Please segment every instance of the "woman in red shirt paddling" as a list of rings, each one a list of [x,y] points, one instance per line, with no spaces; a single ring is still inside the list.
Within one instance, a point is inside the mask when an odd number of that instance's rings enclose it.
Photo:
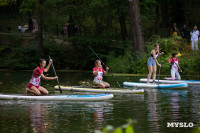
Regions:
[[[42,94],[47,95],[48,95],[48,91],[44,88],[41,86],[40,85],[40,79],[42,76],[42,79],[47,80],[53,80],[58,78],[57,76],[55,77],[47,77],[43,75],[43,72],[48,72],[49,69],[51,64],[52,64],[52,62],[51,58],[48,65],[45,69],[46,64],[46,60],[42,59],[40,59],[39,64],[39,65],[33,72],[32,78],[31,79],[28,85],[28,88],[26,88],[26,96],[29,93],[31,93],[38,96]]]
[[[93,69],[93,73],[94,77],[93,84],[96,86],[94,87],[103,88],[109,88],[110,86],[108,83],[103,81],[103,74],[106,75],[107,75],[109,69],[110,68],[106,67],[106,71],[102,68],[101,61],[100,60],[96,60],[95,63],[95,67]]]

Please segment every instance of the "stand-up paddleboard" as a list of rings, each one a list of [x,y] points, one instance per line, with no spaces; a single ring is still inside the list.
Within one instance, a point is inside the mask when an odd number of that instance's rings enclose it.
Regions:
[[[159,80],[159,83],[163,83],[172,84],[182,83],[186,83],[190,85],[200,85],[200,80]],[[145,79],[140,79],[141,82],[147,82],[147,79],[143,78]],[[153,82],[153,80],[151,79],[148,81]],[[158,82],[158,80],[154,80],[157,82]]]
[[[38,96],[34,96],[18,95],[12,95],[4,94],[0,94],[0,100],[30,100],[47,101],[92,101],[107,100],[113,98],[113,94],[106,94],[90,95],[54,95]]]
[[[133,82],[123,82],[123,85],[126,86],[136,87],[143,88],[153,88],[166,89],[170,89],[181,88],[188,87],[188,84],[187,83],[175,84],[161,84],[157,85],[150,83],[148,86],[147,83],[143,83]]]
[[[139,94],[144,93],[144,89],[132,88],[134,89],[115,89],[113,88],[107,89],[97,88],[99,89],[91,88],[76,87],[70,86],[72,87],[68,86],[61,86],[61,89],[64,91],[68,91],[83,92],[88,92],[103,93],[124,93],[135,94]],[[58,90],[58,86],[53,87],[57,90]]]

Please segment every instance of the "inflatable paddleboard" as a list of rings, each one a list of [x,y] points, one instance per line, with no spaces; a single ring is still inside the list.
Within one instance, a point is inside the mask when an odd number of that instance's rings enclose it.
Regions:
[[[200,85],[200,81],[198,80],[159,80],[159,83],[163,83],[172,84],[182,83],[186,83],[190,85]],[[140,79],[141,82],[147,82],[147,79],[143,78],[145,79]],[[150,78],[150,82],[153,82],[152,78],[151,80]],[[158,80],[154,80],[157,82],[158,82]]]
[[[18,95],[1,94],[0,95],[0,100],[30,100],[47,101],[90,101],[107,100],[113,98],[113,94],[106,94],[90,95],[54,95],[38,96],[34,96]]]
[[[183,88],[188,87],[188,84],[187,83],[175,84],[161,84],[157,85],[150,83],[148,86],[147,83],[143,83],[133,82],[123,82],[123,85],[126,86],[136,87],[143,88],[153,88],[168,89],[179,88]]]
[[[132,88],[134,89],[120,89],[108,88],[110,89],[106,88],[104,89],[100,88],[94,89],[96,88],[90,88],[76,87],[70,86],[72,87],[68,86],[60,86],[63,91],[68,91],[83,92],[89,92],[104,93],[126,93],[135,94],[139,94],[144,93],[144,89]],[[58,86],[53,87],[57,90],[58,90]]]

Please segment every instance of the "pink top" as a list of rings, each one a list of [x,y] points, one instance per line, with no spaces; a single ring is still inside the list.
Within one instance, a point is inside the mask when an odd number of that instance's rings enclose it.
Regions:
[[[40,69],[39,65],[33,72],[32,78],[31,79],[29,83],[30,83],[35,86],[39,86],[40,82],[40,80],[41,76],[39,75],[43,74],[44,68]]]
[[[102,68],[100,68],[100,71],[99,69],[97,76],[96,74],[93,81],[98,82],[102,82],[103,77],[103,73],[106,71]],[[93,70],[93,72],[98,70],[99,68],[98,67],[94,67]]]
[[[170,59],[170,61],[172,65],[172,69],[177,70],[178,70],[178,68],[179,60],[177,59],[172,58],[174,59]]]

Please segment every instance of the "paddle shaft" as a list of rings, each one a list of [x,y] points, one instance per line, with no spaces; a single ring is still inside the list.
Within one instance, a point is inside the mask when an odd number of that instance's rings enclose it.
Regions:
[[[60,93],[62,93],[61,87],[60,86],[59,79],[57,77],[57,81]],[[54,71],[55,76],[57,76],[53,63],[52,61],[52,67]],[[50,55],[49,54],[49,59],[51,59]]]
[[[100,58],[90,46],[88,44],[88,46],[90,49],[96,56],[101,62],[105,67],[107,67],[104,63]],[[119,83],[115,76],[113,74],[110,69],[108,71],[110,72],[112,76],[116,81],[119,87],[122,88]]]
[[[159,81],[161,68],[160,66],[159,70],[158,81],[158,87],[159,85]],[[161,55],[161,59],[160,64],[162,63],[162,56],[164,55]]]
[[[179,67],[177,63],[175,62],[173,58],[171,58],[179,69],[182,71]]]

